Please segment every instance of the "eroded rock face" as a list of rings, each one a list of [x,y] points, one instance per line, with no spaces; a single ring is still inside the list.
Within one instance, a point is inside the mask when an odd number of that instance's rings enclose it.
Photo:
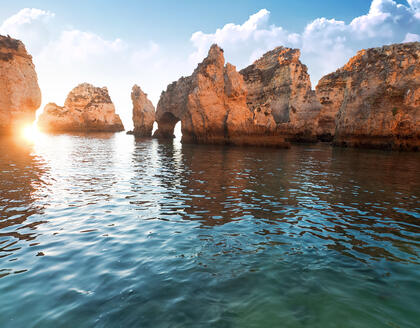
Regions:
[[[20,129],[26,125],[32,123],[35,119],[35,113],[41,104],[41,92],[38,83],[35,68],[32,62],[32,58],[27,52],[22,42],[11,38],[0,35],[0,133],[10,133],[17,129]]]
[[[150,137],[152,134],[153,126],[155,119],[155,109],[151,101],[147,98],[147,94],[144,93],[138,85],[134,85],[132,89],[131,97],[133,104],[133,121],[134,127],[133,134],[137,136],[144,137]]]
[[[420,149],[420,42],[399,44],[359,51],[345,66],[333,73],[326,76],[321,79],[316,89],[322,106],[319,122],[319,134],[330,134],[335,135],[334,140],[336,144],[340,145],[394,149]]]
[[[311,86],[310,78],[307,72],[307,67],[300,62],[300,50],[280,47],[268,52],[248,67],[240,71],[244,78],[247,90],[247,103],[254,116],[254,123],[270,131],[274,129],[276,134],[285,136],[288,140],[307,141],[314,141],[316,137],[317,116],[321,107]]]
[[[50,132],[116,132],[125,130],[120,118],[115,112],[115,108],[111,100],[106,87],[99,88],[87,83],[83,83],[74,88],[68,95],[66,99],[63,107],[50,103],[46,105],[43,112],[38,119],[38,125],[42,130]]]
[[[210,49],[207,57],[200,63],[191,76],[182,78],[168,86],[162,94],[157,107],[156,118],[158,129],[153,136],[160,138],[172,138],[175,125],[178,121],[182,121],[183,142],[206,143],[220,143],[285,146],[283,138],[276,138],[270,133],[254,124],[254,115],[246,103],[247,92],[242,75],[238,73],[233,65],[229,64],[225,65],[223,50],[214,44]]]

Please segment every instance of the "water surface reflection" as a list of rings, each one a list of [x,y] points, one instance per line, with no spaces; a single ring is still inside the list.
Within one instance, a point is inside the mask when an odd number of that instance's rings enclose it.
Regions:
[[[42,135],[33,144],[25,145],[7,138],[0,139],[0,326],[34,326],[53,327],[58,325],[85,326],[140,326],[151,327],[218,326],[235,327],[258,326],[314,327],[342,326],[353,327],[416,326],[420,273],[419,255],[420,217],[420,154],[331,148],[327,145],[295,146],[288,150],[211,146],[182,145],[177,141],[167,143],[149,139],[135,139],[122,133],[97,135]]]

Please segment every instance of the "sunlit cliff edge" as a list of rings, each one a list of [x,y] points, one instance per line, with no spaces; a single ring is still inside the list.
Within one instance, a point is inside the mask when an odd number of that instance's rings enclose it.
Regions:
[[[224,51],[215,44],[211,47],[206,58],[200,63],[191,75],[170,84],[162,93],[156,109],[139,86],[135,85],[132,90],[134,134],[144,137],[151,137],[154,121],[159,125],[153,136],[162,139],[172,139],[176,122],[181,122],[183,136],[182,141],[186,143],[203,143],[287,147],[289,142],[302,142],[331,141],[336,145],[401,150],[420,150],[420,42],[412,42],[385,46],[359,51],[345,66],[323,77],[313,91],[307,68],[300,60],[300,49],[278,47],[268,52],[249,66],[238,72],[233,64],[225,63]],[[34,121],[36,109],[40,106],[41,96],[34,65],[22,42],[0,35],[0,133],[8,133]],[[47,104],[37,123],[41,129],[48,132],[92,132],[96,131],[117,132],[124,128],[106,89],[83,83],[74,88],[69,94],[63,107],[52,103]]]

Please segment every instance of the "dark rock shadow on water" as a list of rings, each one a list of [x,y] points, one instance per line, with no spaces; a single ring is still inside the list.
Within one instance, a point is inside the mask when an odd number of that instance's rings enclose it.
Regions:
[[[166,194],[158,203],[160,210],[158,219],[172,221],[176,218],[199,223],[200,228],[220,226],[233,222],[249,222],[247,233],[252,241],[256,235],[264,237],[254,248],[266,248],[275,245],[289,245],[288,252],[299,252],[303,243],[316,248],[334,251],[350,258],[363,262],[384,259],[395,261],[417,261],[418,244],[417,235],[420,231],[418,216],[420,191],[418,178],[420,158],[416,154],[394,153],[372,150],[336,149],[328,145],[304,146],[294,146],[289,150],[182,144],[172,141],[156,142],[156,159],[158,170],[153,174]],[[136,160],[147,160],[140,152]],[[396,201],[401,203],[401,209],[395,206]],[[401,186],[401,179],[408,182]],[[383,247],[385,242],[389,247]]]
[[[1,260],[0,273],[0,278],[12,273],[8,266],[8,261],[16,260],[21,249],[36,244],[37,232],[37,227],[46,222],[42,220],[43,206],[35,202],[40,197],[39,190],[45,187],[44,177],[48,170],[42,158],[33,155],[33,146],[24,141],[20,138],[15,137],[1,136],[0,139],[0,256]]]

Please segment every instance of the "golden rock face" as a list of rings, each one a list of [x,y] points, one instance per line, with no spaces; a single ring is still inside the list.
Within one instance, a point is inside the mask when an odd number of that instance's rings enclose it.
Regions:
[[[17,129],[19,129],[35,120],[35,113],[41,104],[41,92],[39,87],[35,68],[32,62],[32,58],[27,52],[22,42],[11,38],[0,35],[0,133],[10,133]]]
[[[414,42],[387,46],[359,51],[344,67],[322,78],[316,89],[317,95],[322,105],[321,113],[319,119],[319,134],[332,134],[336,143],[340,145],[397,149],[420,149],[420,43]]]
[[[153,136],[160,138],[172,138],[174,127],[179,120],[182,124],[183,142],[245,144],[275,146],[287,146],[283,138],[272,138],[272,135],[267,135],[265,130],[254,124],[254,116],[252,111],[247,105],[247,90],[242,75],[236,71],[235,65],[225,64],[223,50],[214,44],[210,49],[207,57],[200,63],[191,76],[182,78],[168,86],[166,91],[162,93],[157,107],[156,118],[158,129]]]
[[[155,119],[155,109],[151,101],[147,98],[147,94],[144,93],[138,85],[134,85],[132,89],[131,97],[133,105],[133,121],[134,127],[133,134],[137,136],[144,137],[150,137],[152,134],[153,126]]]
[[[110,98],[106,87],[102,88],[95,87],[87,83],[83,83],[74,88],[68,95],[66,99],[63,107],[59,106],[54,103],[50,103],[45,106],[43,113],[39,116],[38,123],[41,130],[51,132],[114,132],[123,131],[124,127],[118,114],[115,113],[115,108]]]
[[[268,52],[248,67],[240,71],[244,78],[247,91],[247,103],[254,115],[254,120],[259,124],[266,122],[265,127],[269,130],[273,127],[276,135],[280,135],[290,140],[299,140],[312,141],[316,139],[317,118],[321,106],[318,101],[314,92],[311,87],[311,83],[307,68],[300,60],[300,50],[282,47],[278,47]]]

